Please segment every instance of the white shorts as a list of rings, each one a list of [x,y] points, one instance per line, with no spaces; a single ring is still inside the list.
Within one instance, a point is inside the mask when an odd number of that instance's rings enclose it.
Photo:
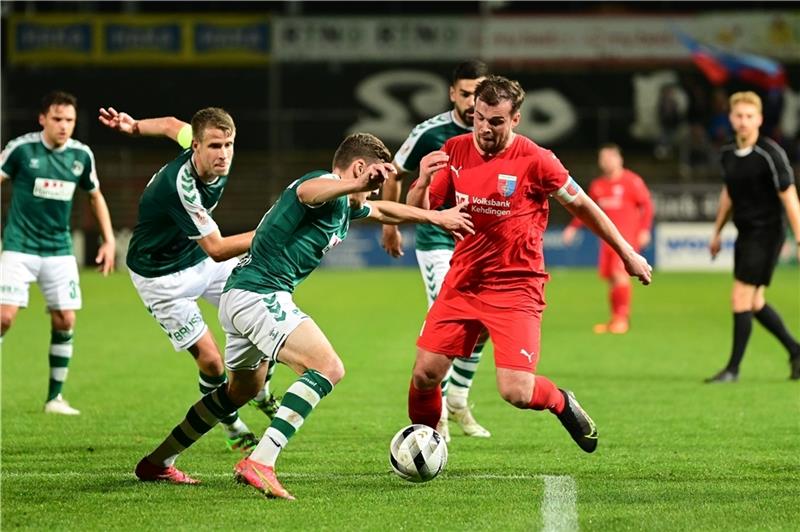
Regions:
[[[426,251],[416,250],[416,255],[418,263],[422,276],[428,302],[429,309],[438,295],[445,277],[450,267],[450,262],[454,250],[444,249]]]
[[[130,270],[130,275],[139,295],[146,307],[169,337],[175,350],[179,351],[187,349],[196,343],[208,329],[196,300],[201,297],[218,308],[223,288],[232,270],[238,262],[237,257],[218,263],[209,257],[196,265],[172,274],[148,279]]]
[[[29,300],[29,287],[32,282],[38,283],[48,308],[52,310],[76,310],[81,308],[82,303],[77,262],[73,255],[56,256],[42,256],[12,251],[3,251],[0,255],[0,304],[27,307]]]
[[[278,353],[288,336],[305,320],[310,318],[294,304],[291,294],[282,290],[269,294],[261,294],[239,289],[233,289],[223,294],[219,309],[220,323],[226,334],[225,365],[230,371],[245,370],[256,370],[263,361],[275,361]]]

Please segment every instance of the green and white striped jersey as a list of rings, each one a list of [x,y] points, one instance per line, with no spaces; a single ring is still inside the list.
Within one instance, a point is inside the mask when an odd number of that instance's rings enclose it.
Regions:
[[[445,142],[452,137],[470,132],[471,128],[465,128],[455,122],[452,110],[433,117],[419,124],[413,129],[396,154],[394,161],[403,171],[414,172],[418,170],[421,159],[430,152],[441,149]],[[438,249],[454,249],[455,244],[452,236],[446,231],[436,226],[428,224],[417,224],[416,229],[416,248],[422,251],[426,251]]]
[[[351,221],[369,216],[371,208],[367,202],[360,209],[352,209],[346,196],[339,197],[317,206],[304,205],[297,197],[296,189],[302,182],[319,177],[339,180],[339,176],[326,171],[318,170],[306,174],[287,187],[259,223],[248,254],[241,260],[228,279],[225,290],[240,289],[258,293],[271,293],[277,291],[293,292],[296,286],[310,275],[319,265],[326,253],[345,239]]]
[[[152,178],[146,187],[139,201],[138,219],[129,245],[126,262],[129,269],[145,277],[152,278],[178,272],[195,265],[206,259],[207,255],[196,241],[217,231],[218,227],[211,215],[223,192],[229,176],[221,176],[211,183],[205,183],[198,176],[191,159],[193,151],[188,148],[175,159],[160,169]]]
[[[89,192],[99,188],[93,153],[88,146],[73,138],[57,149],[47,145],[41,132],[34,132],[16,138],[10,141],[0,156],[0,172],[12,182],[12,196],[3,234],[3,249],[42,256],[59,256],[72,254],[72,244],[70,222],[74,193],[77,186]]]

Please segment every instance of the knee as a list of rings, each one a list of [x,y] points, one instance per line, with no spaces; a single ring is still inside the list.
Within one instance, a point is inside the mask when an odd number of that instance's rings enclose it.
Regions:
[[[51,314],[51,322],[53,330],[64,331],[68,331],[74,328],[76,320],[76,316],[74,312],[70,311],[53,311]]]
[[[0,312],[0,326],[1,334],[5,334],[6,331],[11,328],[14,321],[16,315],[16,311],[8,311],[4,308],[1,314]]]
[[[208,375],[215,376],[221,375],[225,370],[220,354],[214,351],[201,350],[195,359],[199,370]]]
[[[418,359],[413,369],[412,376],[413,385],[418,389],[430,389],[435,387],[443,380],[444,374],[434,366]]]
[[[530,407],[532,395],[532,390],[524,389],[522,386],[514,384],[510,385],[501,385],[499,387],[499,393],[504,400],[519,409],[526,409]]]
[[[345,369],[343,363],[339,357],[334,355],[327,362],[324,369],[320,372],[334,385],[338,384],[344,377],[345,373]]]

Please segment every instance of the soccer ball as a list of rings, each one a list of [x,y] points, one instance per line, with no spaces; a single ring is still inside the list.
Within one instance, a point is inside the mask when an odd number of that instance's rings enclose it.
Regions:
[[[446,443],[441,435],[434,429],[424,425],[416,424],[404,428],[397,432],[391,441],[389,459],[393,471],[403,479],[413,482],[425,482],[433,479],[443,470],[447,462],[448,454]]]

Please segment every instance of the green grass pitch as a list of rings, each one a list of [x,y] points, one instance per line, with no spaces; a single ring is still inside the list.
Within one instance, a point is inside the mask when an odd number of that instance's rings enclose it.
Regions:
[[[632,329],[627,336],[594,336],[590,326],[606,317],[605,289],[591,270],[555,270],[547,294],[540,373],[573,391],[598,424],[601,442],[595,455],[583,455],[551,414],[515,410],[500,399],[495,388],[491,350],[483,360],[471,396],[476,417],[494,434],[488,441],[465,438],[454,424],[449,465],[440,477],[421,486],[404,482],[389,471],[388,444],[395,431],[407,424],[406,397],[416,337],[424,312],[423,287],[415,270],[375,270],[358,272],[319,271],[297,290],[296,302],[320,324],[345,362],[348,374],[291,441],[278,463],[278,474],[298,501],[265,500],[252,489],[233,483],[231,472],[237,456],[226,450],[218,428],[179,458],[178,465],[203,482],[197,486],[139,484],[132,472],[135,463],[167,434],[197,397],[196,368],[187,353],[174,353],[156,323],[149,317],[124,272],[107,279],[86,271],[82,279],[84,303],[76,329],[75,354],[64,394],[83,414],[73,419],[41,413],[46,387],[49,326],[37,288],[2,345],[2,529],[95,530],[537,530],[543,527],[546,476],[568,476],[575,480],[577,523],[584,530],[798,530],[800,518],[800,382],[789,382],[786,352],[756,322],[738,384],[705,386],[700,381],[722,367],[727,358],[731,337],[730,274],[657,274],[651,287],[635,287]],[[795,334],[800,333],[800,277],[796,268],[779,269],[768,297]],[[267,425],[259,412],[245,407],[243,417],[259,435]],[[284,365],[276,373],[274,389],[281,393],[294,378]],[[206,306],[206,315],[221,341],[215,313]]]

